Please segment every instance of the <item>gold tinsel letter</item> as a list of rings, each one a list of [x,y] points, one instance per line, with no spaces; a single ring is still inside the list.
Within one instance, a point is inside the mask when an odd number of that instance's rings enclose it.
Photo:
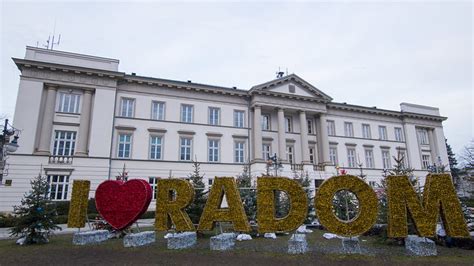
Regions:
[[[88,202],[90,186],[90,180],[74,180],[68,216],[68,228],[81,228],[85,226],[85,222],[87,214]]]
[[[320,223],[330,231],[336,234],[346,236],[357,236],[369,230],[376,221],[377,215],[377,198],[375,193],[368,184],[358,177],[350,175],[341,175],[332,177],[323,182],[319,188],[315,200],[315,207]],[[359,202],[359,207],[357,216],[353,219],[349,221],[342,221],[333,213],[333,198],[336,192],[341,190],[347,190],[355,194]]]
[[[168,223],[168,216],[175,226],[177,231],[194,231],[195,229],[188,215],[184,210],[192,201],[194,197],[194,190],[192,185],[187,181],[179,179],[159,179],[157,182],[157,195],[156,206],[155,229],[158,231],[167,231],[170,227],[170,223]]]
[[[289,231],[297,229],[304,221],[307,214],[308,200],[305,192],[298,182],[284,177],[260,177],[257,181],[257,218],[259,227],[258,229],[259,233],[283,231]],[[275,196],[274,191],[284,191],[288,195],[290,202],[290,209],[287,216],[282,218],[275,218]]]
[[[233,223],[234,229],[236,231],[249,232],[250,228],[245,213],[235,180],[233,177],[216,177],[210,191],[209,196],[199,222],[198,231],[212,230],[215,222],[225,221]],[[226,196],[228,208],[220,208],[224,195]]]
[[[389,176],[387,180],[387,189],[389,214],[388,225],[388,237],[405,237],[407,234],[407,211],[408,209],[419,235],[426,237],[431,237],[435,236],[436,226],[439,216],[440,209],[442,219],[446,233],[452,237],[469,237],[469,233],[464,219],[460,204],[455,191],[450,175],[446,174],[429,174],[426,178],[423,195],[422,204],[409,180],[407,176]]]

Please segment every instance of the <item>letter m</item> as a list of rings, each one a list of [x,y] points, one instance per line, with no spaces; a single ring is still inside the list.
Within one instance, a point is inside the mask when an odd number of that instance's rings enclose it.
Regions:
[[[426,237],[433,237],[436,232],[436,223],[438,222],[440,213],[447,235],[454,237],[469,237],[469,233],[464,219],[460,203],[456,194],[450,175],[446,174],[429,174],[426,178],[423,195],[421,200],[409,180],[407,176],[389,176],[387,179],[388,213],[388,237],[406,237],[408,232],[407,223],[407,212],[409,212],[419,235]]]

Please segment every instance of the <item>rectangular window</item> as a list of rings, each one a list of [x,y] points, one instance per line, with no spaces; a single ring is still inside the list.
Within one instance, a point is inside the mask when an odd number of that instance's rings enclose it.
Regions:
[[[356,167],[356,163],[355,150],[354,148],[347,148],[348,167],[352,167],[352,168]]]
[[[371,132],[370,125],[368,124],[362,124],[362,132],[363,138],[367,139],[371,139]]]
[[[158,178],[156,177],[149,177],[149,181],[150,187],[151,187],[153,192],[152,193],[152,199],[155,200],[156,200],[157,188],[157,184]]]
[[[268,160],[271,156],[271,144],[262,144],[262,157],[264,160]]]
[[[394,130],[395,134],[395,140],[401,142],[402,142],[404,138],[403,137],[403,133],[402,128],[397,127],[396,126]]]
[[[385,126],[379,126],[379,139],[382,140],[387,140],[387,130]]]
[[[59,99],[58,112],[73,113],[79,113],[80,99],[80,95],[78,94],[68,93],[64,92],[60,92],[59,95]]]
[[[53,155],[66,156],[71,156],[74,154],[75,144],[76,132],[70,131],[55,131],[55,136],[53,150]]]
[[[211,139],[209,140],[208,141],[208,161],[211,162],[218,162],[219,160],[219,140]]]
[[[292,118],[290,117],[285,117],[285,132],[293,132]]]
[[[374,161],[373,150],[371,149],[366,149],[365,152],[365,158],[366,164],[366,168],[374,168]]]
[[[330,160],[332,165],[336,165],[338,164],[337,147],[330,147],[329,150],[329,154]]]
[[[193,105],[188,105],[185,104],[181,105],[181,122],[186,123],[192,123],[193,121]]]
[[[327,120],[327,125],[328,135],[331,136],[335,136],[336,134],[335,125],[335,121],[329,120]]]
[[[162,137],[158,136],[151,136],[150,139],[150,159],[158,160],[162,159]]]
[[[345,135],[347,137],[352,137],[354,136],[353,125],[351,122],[346,122],[344,123]]]
[[[53,200],[67,200],[68,189],[69,183],[69,176],[65,175],[48,175],[47,180],[50,186],[49,195],[50,199]]]
[[[151,119],[156,120],[164,120],[165,118],[165,103],[163,102],[152,101],[152,112]]]
[[[242,128],[244,127],[244,123],[245,119],[244,120],[245,112],[243,111],[234,111],[234,127]]]
[[[262,130],[271,130],[270,119],[270,115],[265,115],[267,114],[263,115],[262,114],[261,121],[261,126]]]
[[[313,134],[315,133],[313,120],[311,119],[307,119],[308,134]]]
[[[120,112],[120,116],[125,117],[133,117],[134,115],[134,107],[135,99],[127,98],[121,98]]]
[[[382,156],[383,168],[386,169],[390,169],[391,167],[390,152],[387,150],[382,150]]]
[[[120,158],[130,158],[131,152],[132,139],[132,135],[130,134],[119,134],[118,148],[118,152],[117,157]]]
[[[423,154],[422,157],[422,169],[428,169],[431,163],[430,160],[430,155],[426,154]]]
[[[292,164],[294,161],[294,147],[291,145],[287,145],[286,150],[287,159],[290,164]]]
[[[309,150],[309,159],[311,164],[314,164],[315,162],[315,149],[314,147],[310,147]]]
[[[244,163],[245,157],[244,158],[245,150],[245,143],[241,141],[236,141],[234,144],[234,161],[237,163]]]
[[[419,143],[423,145],[428,145],[429,143],[428,133],[427,129],[418,129],[418,132],[417,130],[418,135]]]
[[[213,182],[213,180],[214,179],[210,178],[208,180],[208,185],[211,186],[212,186]]]
[[[213,107],[209,107],[209,121],[208,121],[210,125],[219,125],[220,123],[220,109],[218,108]]]
[[[192,139],[190,138],[180,138],[180,160],[183,161],[190,161],[191,159]]]

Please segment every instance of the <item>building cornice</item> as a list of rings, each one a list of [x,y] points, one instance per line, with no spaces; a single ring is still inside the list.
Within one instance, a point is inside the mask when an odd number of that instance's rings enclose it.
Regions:
[[[411,118],[429,120],[437,121],[441,122],[447,119],[447,117],[429,115],[425,114],[412,113],[408,112],[380,109],[376,107],[367,107],[342,103],[338,103],[332,102],[327,104],[327,109],[333,109],[356,112],[388,116],[398,118],[402,120],[404,118]]]
[[[34,68],[42,70],[57,71],[65,72],[66,73],[70,73],[92,75],[100,77],[106,77],[110,78],[115,79],[123,77],[126,73],[113,71],[98,69],[90,68],[75,66],[61,64],[30,60],[26,59],[12,58],[12,59],[17,66],[20,71],[23,71],[24,68]]]
[[[225,87],[196,83],[188,81],[188,82],[173,80],[140,76],[134,75],[125,74],[122,82],[135,83],[143,85],[165,87],[176,89],[193,90],[193,91],[209,93],[216,93],[225,95],[245,97],[249,97],[248,91],[235,88]]]

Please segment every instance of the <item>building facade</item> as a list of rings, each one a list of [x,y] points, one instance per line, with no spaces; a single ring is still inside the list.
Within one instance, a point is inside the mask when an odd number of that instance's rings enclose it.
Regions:
[[[334,102],[331,97],[293,73],[245,90],[141,76],[119,72],[119,60],[59,51],[27,47],[25,59],[13,58],[21,73],[13,126],[21,130],[20,146],[16,152],[9,155],[7,180],[11,180],[11,185],[0,187],[0,211],[11,211],[30,187],[29,181],[42,170],[51,184],[51,198],[55,200],[69,200],[74,179],[90,179],[92,185],[91,198],[95,189],[102,181],[115,178],[125,165],[129,178],[144,178],[154,187],[157,179],[171,177],[186,178],[192,171],[192,160],[200,161],[206,184],[211,184],[214,176],[238,176],[246,166],[254,178],[267,172],[267,159],[276,154],[282,164],[277,173],[281,176],[309,175],[312,188],[337,173],[337,168],[343,168],[350,174],[359,175],[362,170],[371,186],[381,181],[383,169],[391,169],[394,163],[393,156],[404,155],[404,164],[415,169],[415,175],[422,185],[428,168],[433,163],[448,165],[442,122],[447,118],[440,116],[438,108],[402,103],[400,112]]]

